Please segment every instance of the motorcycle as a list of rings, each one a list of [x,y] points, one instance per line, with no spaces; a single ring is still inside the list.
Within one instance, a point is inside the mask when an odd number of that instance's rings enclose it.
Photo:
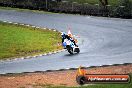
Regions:
[[[74,52],[79,53],[80,51],[79,47],[76,47],[74,44],[74,43],[67,39],[66,38],[62,44],[65,50],[66,48],[67,50],[70,54],[74,54]]]

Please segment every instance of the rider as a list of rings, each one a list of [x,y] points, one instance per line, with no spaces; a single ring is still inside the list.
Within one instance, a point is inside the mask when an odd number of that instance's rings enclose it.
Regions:
[[[60,35],[62,35],[62,44],[66,38],[67,39],[74,43],[75,46],[78,47],[75,42],[74,39],[65,33],[64,32]]]

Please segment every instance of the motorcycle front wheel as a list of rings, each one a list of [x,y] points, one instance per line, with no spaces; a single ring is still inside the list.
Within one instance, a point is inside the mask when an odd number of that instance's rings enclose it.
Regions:
[[[67,46],[67,49],[70,54],[73,54],[73,48],[69,46]]]

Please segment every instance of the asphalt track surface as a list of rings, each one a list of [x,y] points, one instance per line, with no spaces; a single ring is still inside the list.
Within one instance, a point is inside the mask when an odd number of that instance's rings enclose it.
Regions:
[[[112,64],[132,63],[132,20],[130,19],[109,18],[97,17],[84,16],[76,15],[61,14],[41,13],[27,12],[29,11],[22,12],[13,10],[7,11],[9,10],[0,10],[0,20],[3,21],[9,21],[27,24],[29,24],[41,27],[54,28],[60,30],[58,31],[63,31],[67,32],[68,26],[70,27],[73,34],[80,36],[79,41],[80,50],[81,50],[80,54],[71,55],[66,51],[59,53],[46,56],[37,57],[37,58],[26,59],[22,60],[22,59],[10,61],[0,62],[0,74],[11,73],[31,72],[38,71],[54,70],[70,68],[76,68],[80,66],[80,65],[88,67],[91,66],[109,65]]]

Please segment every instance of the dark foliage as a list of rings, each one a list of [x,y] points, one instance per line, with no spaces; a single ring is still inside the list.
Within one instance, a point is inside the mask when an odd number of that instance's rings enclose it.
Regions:
[[[111,6],[108,4],[108,0],[99,0],[100,2],[100,4],[96,5],[87,4],[85,3],[86,4],[73,3],[69,2],[65,2],[61,0],[0,0],[0,6],[10,7],[25,8],[33,10],[45,10],[54,12],[65,13],[79,14],[86,15],[100,16],[115,17],[128,18],[132,18],[132,3],[128,0],[120,0],[119,6]]]

